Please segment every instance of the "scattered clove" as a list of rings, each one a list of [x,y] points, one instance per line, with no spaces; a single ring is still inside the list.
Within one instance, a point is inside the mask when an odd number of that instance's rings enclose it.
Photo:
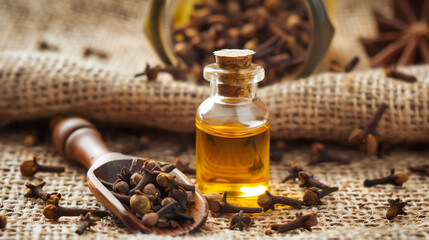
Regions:
[[[302,171],[298,173],[298,176],[301,182],[300,187],[305,187],[309,188],[312,187],[316,187],[322,189],[330,188],[327,185],[315,179],[314,180],[314,176],[304,171]]]
[[[344,66],[337,61],[338,60],[333,60],[331,61],[331,65],[329,69],[329,71],[336,72],[349,72],[353,70],[359,62],[359,57],[355,56]]]
[[[266,211],[270,209],[273,210],[275,209],[275,204],[281,204],[291,206],[295,208],[300,209],[304,203],[304,202],[300,200],[282,196],[277,196],[273,195],[268,191],[267,191],[263,194],[259,195],[257,201],[259,206],[261,207]]]
[[[208,204],[209,210],[214,213],[220,212],[222,207],[220,203],[222,201],[222,197],[220,194],[216,193],[210,193],[202,195],[205,197],[205,198]]]
[[[314,187],[310,188],[309,187],[303,197],[303,202],[308,206],[314,206],[322,204],[321,200],[320,199],[338,190],[338,187],[331,187],[320,190]]]
[[[6,215],[2,214],[0,214],[0,229],[2,229],[6,227],[7,222]]]
[[[184,164],[180,156],[179,155],[176,159],[175,165],[177,168],[177,169],[186,174],[196,175],[196,169],[194,168],[189,167],[189,162]]]
[[[28,197],[39,199],[41,199],[45,202],[45,206],[46,205],[54,204],[55,199],[61,200],[61,194],[56,192],[52,193],[47,193],[42,190],[46,183],[47,182],[43,181],[36,185],[28,182],[24,185],[29,189],[27,189],[27,193],[23,196]]]
[[[391,77],[392,78],[410,83],[413,83],[417,81],[417,78],[413,75],[408,74],[400,71],[396,69],[396,67],[391,66],[393,67],[383,68],[383,70],[384,72],[387,77]]]
[[[42,41],[38,42],[38,49],[41,51],[57,51],[59,50],[58,46],[56,46],[52,44],[45,41]]]
[[[288,175],[283,179],[283,183],[288,181],[289,180],[294,179],[294,180],[298,178],[298,173],[304,170],[303,169],[296,161],[292,162],[291,167],[288,171],[289,171],[289,175]]]
[[[75,216],[86,215],[89,211],[93,215],[99,217],[104,217],[108,215],[108,212],[103,211],[99,210],[87,209],[74,208],[70,208],[59,206],[59,200],[55,198],[54,203],[54,204],[46,206],[43,210],[42,212],[44,216],[48,219],[57,220],[61,217],[64,216]]]
[[[66,171],[64,167],[56,166],[46,166],[40,165],[37,163],[37,159],[38,160],[36,156],[32,156],[34,157],[26,159],[21,163],[20,171],[21,169],[21,174],[24,176],[29,176],[29,177],[33,176],[38,172],[56,172],[58,173]]]
[[[220,202],[220,209],[218,212],[214,212],[212,213],[216,216],[219,216],[223,214],[224,213],[237,213],[241,210],[245,213],[258,213],[262,212],[263,209],[261,208],[243,207],[232,205],[227,202],[227,191],[225,191],[223,195],[222,199]]]
[[[412,172],[414,172],[424,176],[428,176],[429,178],[429,164],[422,164],[424,165],[413,166],[409,166],[408,169]]]
[[[403,172],[397,171],[393,168],[389,176],[383,178],[370,180],[368,179],[364,181],[364,186],[366,187],[370,187],[382,184],[391,184],[396,186],[400,186],[408,180],[408,174]]]
[[[152,67],[148,64],[147,63],[145,70],[141,73],[135,74],[135,77],[143,76],[146,75],[148,80],[151,81],[155,80],[157,78],[159,71],[160,67],[158,66]]]
[[[317,225],[318,223],[317,217],[317,213],[311,213],[303,215],[302,213],[297,213],[296,215],[296,219],[288,223],[282,224],[273,224],[269,226],[269,229],[267,227],[266,234],[271,234],[271,232],[267,230],[272,229],[270,230],[275,230],[281,233],[296,229],[303,228],[309,231],[312,231],[311,227]]]
[[[335,162],[343,164],[348,164],[350,160],[334,155],[333,152],[329,151],[328,150],[323,144],[319,143],[313,143],[311,149],[311,157],[309,163],[309,165],[315,165],[320,163],[331,162]]]
[[[101,50],[90,48],[88,47],[87,49],[86,47],[83,53],[83,56],[86,58],[92,56],[99,57],[97,58],[103,59],[107,59],[109,56],[107,52]]]
[[[243,210],[240,210],[239,213],[233,214],[230,220],[230,224],[229,228],[232,230],[236,229],[237,228],[241,231],[243,231],[243,229],[248,229],[252,223],[252,221],[250,217],[245,215],[243,215]]]
[[[381,103],[376,112],[372,118],[368,123],[363,126],[358,127],[353,130],[348,139],[348,143],[365,143],[366,145],[368,155],[373,155],[377,154],[378,147],[380,135],[376,130],[377,125],[386,109],[388,108],[388,105],[384,103]]]
[[[399,197],[395,200],[391,199],[388,200],[389,205],[389,209],[387,210],[386,217],[388,220],[392,220],[397,217],[396,216],[400,214],[402,215],[406,215],[406,214],[403,210],[403,209],[407,204],[407,202],[402,202]]]
[[[92,217],[92,216],[91,212],[88,212],[85,216],[81,215],[80,218],[81,225],[80,226],[76,231],[76,233],[80,235],[83,234],[85,230],[91,228],[89,227],[97,225],[97,222],[101,220],[100,218]]]

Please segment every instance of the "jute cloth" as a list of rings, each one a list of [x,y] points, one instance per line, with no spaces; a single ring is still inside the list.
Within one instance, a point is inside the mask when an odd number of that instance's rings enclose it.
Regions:
[[[2,87],[0,98],[0,120],[13,120],[32,119],[60,114],[77,115],[100,121],[126,124],[152,126],[169,130],[187,132],[194,131],[194,115],[198,106],[208,95],[208,88],[171,80],[170,76],[162,75],[157,81],[148,83],[145,78],[133,78],[134,73],[142,71],[146,62],[153,64],[158,63],[153,51],[141,32],[143,18],[147,7],[147,1],[131,1],[109,2],[101,0],[88,2],[82,0],[54,3],[42,0],[35,2],[5,0],[0,7],[0,33],[4,36],[0,41],[0,49],[6,50],[0,53],[0,83]],[[378,128],[388,142],[424,141],[429,139],[427,93],[428,65],[403,69],[419,77],[416,85],[385,78],[380,70],[368,70],[346,74],[322,73],[305,79],[280,83],[260,89],[258,95],[268,106],[271,114],[272,136],[290,139],[299,138],[344,141],[353,128],[367,121],[381,102],[386,102],[389,107]],[[360,69],[368,68],[368,62],[358,42],[358,36],[372,36],[376,33],[371,11],[374,6],[389,15],[387,1],[334,1],[336,10],[331,15],[337,31],[327,59],[335,58],[346,61],[356,54],[361,57]],[[107,59],[94,56],[83,57],[83,52],[87,47],[107,53]],[[40,41],[56,46],[58,50],[39,53],[35,52]]]
[[[346,149],[330,146],[330,149],[353,161],[350,165],[338,165],[330,163],[317,166],[307,166],[309,145],[289,145],[290,150],[284,152],[282,161],[278,163],[271,162],[270,171],[270,189],[272,193],[302,199],[305,190],[298,187],[298,183],[292,181],[285,183],[280,182],[287,173],[287,165],[296,160],[306,169],[314,173],[317,179],[332,186],[338,186],[340,190],[322,199],[324,204],[316,207],[303,207],[300,211],[277,205],[276,210],[252,217],[255,223],[247,232],[228,230],[229,215],[216,218],[210,216],[200,231],[174,239],[317,239],[406,239],[429,238],[429,178],[411,174],[408,181],[401,188],[388,185],[370,188],[363,187],[363,181],[367,178],[375,178],[387,175],[392,167],[404,172],[409,164],[419,164],[427,160],[429,151],[415,152],[404,149],[396,149],[381,159],[374,157],[368,157],[354,149]],[[42,201],[23,197],[26,192],[25,182],[39,183],[43,178],[47,183],[44,189],[49,192],[58,191],[63,195],[61,206],[104,209],[91,193],[86,183],[84,167],[67,161],[56,153],[52,143],[47,142],[27,148],[22,144],[24,137],[32,130],[15,128],[0,131],[0,214],[6,214],[8,222],[6,228],[0,231],[0,239],[131,239],[173,239],[167,236],[148,235],[136,232],[128,232],[120,221],[112,214],[81,236],[74,233],[79,224],[78,217],[61,217],[58,222],[53,222],[45,218],[41,212],[44,206]],[[137,151],[132,154],[170,162],[175,161],[176,153],[183,141],[181,137],[172,133],[153,132],[144,135],[150,139],[150,144],[146,150]],[[269,224],[291,221],[297,212],[317,212],[319,224],[313,228],[313,232],[297,230],[287,233],[264,236],[264,229]],[[19,168],[21,160],[34,155],[38,155],[41,163],[48,165],[62,165],[66,167],[65,173],[39,173],[33,178],[21,176]],[[385,216],[388,206],[387,199],[399,197],[408,203],[404,210],[409,214],[399,216],[393,221],[386,220]],[[130,135],[122,133],[120,137],[105,141],[110,149],[117,151],[135,139]],[[195,151],[192,145],[183,155],[183,161],[191,161],[194,167]],[[101,132],[107,137],[107,132]]]

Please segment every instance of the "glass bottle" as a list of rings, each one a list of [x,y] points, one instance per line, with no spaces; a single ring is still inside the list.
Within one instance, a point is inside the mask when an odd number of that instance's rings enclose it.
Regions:
[[[261,66],[251,63],[252,56],[254,52],[250,50],[221,50],[215,52],[216,62],[204,67],[204,78],[210,82],[211,92],[210,97],[200,104],[196,116],[196,142],[197,186],[202,193],[216,192],[221,193],[228,190],[228,197],[236,198],[256,196],[266,191],[269,185],[269,156],[270,122],[267,107],[256,97],[257,83],[264,79],[264,70]]]

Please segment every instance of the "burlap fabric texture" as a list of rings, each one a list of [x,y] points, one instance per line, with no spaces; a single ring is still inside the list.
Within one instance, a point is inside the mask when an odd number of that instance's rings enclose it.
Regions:
[[[410,175],[410,179],[401,188],[387,185],[370,188],[363,187],[363,181],[367,178],[376,178],[387,175],[392,167],[404,172],[409,164],[416,165],[428,160],[429,151],[415,152],[397,148],[381,159],[366,156],[354,150],[328,146],[332,150],[353,162],[348,165],[338,165],[334,163],[312,166],[307,166],[309,145],[289,145],[289,150],[284,152],[282,162],[270,162],[270,190],[273,194],[301,198],[306,190],[298,187],[298,182],[291,181],[284,183],[280,182],[287,174],[288,165],[293,161],[298,161],[305,169],[309,170],[321,181],[332,186],[338,186],[340,190],[322,199],[324,204],[316,207],[304,207],[299,210],[278,205],[275,211],[271,211],[252,217],[255,223],[249,230],[241,232],[228,229],[230,216],[226,215],[215,218],[210,216],[204,226],[196,233],[174,238],[167,236],[159,236],[127,231],[122,223],[112,214],[81,236],[74,233],[79,224],[78,217],[61,217],[57,223],[46,219],[41,213],[44,205],[41,200],[25,198],[26,189],[23,184],[28,181],[34,183],[44,180],[48,183],[44,189],[49,192],[58,191],[63,195],[61,206],[104,209],[90,191],[86,183],[84,167],[67,161],[56,152],[52,144],[47,141],[29,148],[22,144],[24,138],[32,129],[20,129],[16,127],[11,129],[3,129],[0,133],[0,205],[0,214],[6,214],[8,222],[6,228],[0,231],[0,239],[59,239],[207,239],[211,240],[228,239],[312,239],[316,240],[333,239],[419,239],[429,238],[429,192],[428,177]],[[154,132],[144,135],[151,140],[147,149],[133,152],[132,155],[148,157],[172,163],[175,159],[175,154],[183,141],[179,136],[171,133]],[[298,212],[308,213],[317,211],[319,223],[311,231],[299,230],[268,236],[264,235],[264,229],[269,224],[291,221]],[[34,178],[22,177],[19,168],[21,160],[34,155],[38,155],[41,163],[47,165],[62,165],[66,167],[66,172],[58,174],[54,173],[38,173]],[[401,215],[392,221],[385,220],[385,216],[388,206],[387,199],[399,197],[408,203],[405,209],[406,215]],[[108,147],[115,151],[119,151],[136,139],[131,135],[122,133],[120,137],[111,139],[106,141]],[[191,161],[194,167],[195,149],[191,146],[182,156],[183,161]],[[105,136],[110,135],[103,130]]]
[[[53,116],[58,114],[77,115],[100,121],[127,124],[153,126],[169,130],[184,132],[194,131],[194,117],[197,107],[209,94],[208,87],[170,80],[167,74],[160,76],[158,80],[150,82],[144,77],[135,78],[130,74],[126,74],[104,68],[86,66],[69,60],[47,55],[12,54],[2,53],[0,57],[0,61],[2,93],[0,97],[0,119],[29,119]],[[429,110],[426,102],[429,90],[429,66],[418,66],[404,68],[403,71],[416,75],[419,82],[412,84],[386,78],[381,70],[370,70],[346,74],[324,73],[296,81],[288,81],[265,87],[259,91],[259,96],[268,106],[271,116],[272,136],[289,139],[302,138],[344,141],[353,128],[368,121],[381,101],[387,103],[389,108],[378,126],[378,131],[384,136],[384,140],[392,142],[424,141],[429,139]]]
[[[0,30],[5,37],[0,40],[0,49],[7,50],[0,54],[0,83],[2,87],[0,98],[0,120],[19,120],[53,116],[59,114],[79,115],[94,120],[127,124],[153,126],[169,130],[188,132],[194,130],[194,114],[198,105],[208,96],[208,88],[171,80],[168,76],[160,76],[158,81],[148,83],[145,78],[133,78],[134,73],[142,71],[146,61],[157,65],[157,60],[152,49],[140,31],[143,17],[147,8],[147,2],[133,1],[110,2],[104,1],[66,1],[55,4],[45,1],[34,3],[5,0],[0,9]],[[429,109],[426,103],[428,75],[428,65],[403,69],[419,77],[416,85],[385,78],[380,70],[373,70],[343,74],[324,73],[305,79],[280,83],[259,90],[259,97],[268,105],[271,115],[273,137],[291,138],[325,139],[343,141],[353,128],[367,121],[382,101],[390,105],[378,128],[385,137],[385,141],[423,141],[429,138],[427,122]],[[358,36],[372,36],[376,34],[374,23],[371,17],[371,8],[376,7],[388,15],[388,4],[384,1],[335,1],[336,9],[332,15],[337,32],[327,59],[336,58],[346,61],[356,54],[361,57],[360,69],[368,67],[368,62],[358,42]],[[59,48],[51,53],[31,53],[41,40]],[[87,47],[105,52],[108,57],[103,59],[95,56],[81,57]],[[27,50],[20,53],[7,53],[12,50]]]

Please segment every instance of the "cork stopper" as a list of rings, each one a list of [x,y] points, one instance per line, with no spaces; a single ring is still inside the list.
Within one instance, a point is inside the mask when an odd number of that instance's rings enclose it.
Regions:
[[[216,62],[220,68],[225,69],[245,69],[249,68],[252,62],[252,58],[255,53],[254,51],[245,49],[222,49],[224,50],[219,50],[214,52],[215,58],[216,58]]]

